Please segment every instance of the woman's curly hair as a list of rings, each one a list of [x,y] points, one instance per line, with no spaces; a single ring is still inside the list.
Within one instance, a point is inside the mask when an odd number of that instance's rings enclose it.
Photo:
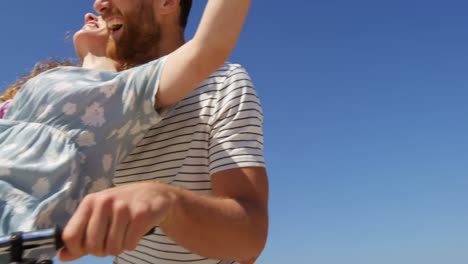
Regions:
[[[30,79],[36,76],[45,71],[61,66],[79,66],[79,64],[74,61],[70,59],[58,59],[52,58],[47,60],[36,63],[30,73],[26,75],[20,77],[14,84],[10,85],[0,97],[0,102],[4,102],[8,100],[12,100],[20,88]]]

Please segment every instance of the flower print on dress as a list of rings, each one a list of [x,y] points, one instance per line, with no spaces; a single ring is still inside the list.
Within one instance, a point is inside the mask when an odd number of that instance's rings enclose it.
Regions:
[[[90,147],[96,145],[95,139],[95,135],[93,132],[87,131],[82,131],[78,137],[77,142],[77,144],[81,147]]]
[[[44,178],[39,178],[37,182],[33,185],[31,189],[32,191],[32,195],[40,199],[41,198],[43,198],[50,190],[50,184],[48,179],[43,177]]]
[[[62,109],[64,114],[67,115],[71,115],[75,114],[77,109],[77,105],[73,103],[69,103],[69,102],[65,104]]]
[[[111,84],[109,85],[104,85],[100,88],[100,92],[104,94],[107,97],[105,98],[109,98],[113,95],[114,95],[117,89],[117,86],[115,84]]]
[[[104,116],[104,109],[99,103],[95,102],[93,104],[87,107],[85,113],[81,118],[83,124],[86,125],[96,127],[100,127],[104,125],[106,121],[105,117]]]

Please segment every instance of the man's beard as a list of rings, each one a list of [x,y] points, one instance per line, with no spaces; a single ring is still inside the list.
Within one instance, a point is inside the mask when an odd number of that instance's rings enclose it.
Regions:
[[[161,37],[160,38],[161,33],[159,24],[157,24],[151,11],[153,8],[145,8],[146,10],[142,7],[138,15],[126,16],[123,31],[119,39],[117,41],[110,37],[106,50],[107,56],[115,60],[120,63],[123,69],[129,68],[146,63],[152,60],[159,58],[158,50]],[[137,17],[139,21],[136,21],[135,17]]]

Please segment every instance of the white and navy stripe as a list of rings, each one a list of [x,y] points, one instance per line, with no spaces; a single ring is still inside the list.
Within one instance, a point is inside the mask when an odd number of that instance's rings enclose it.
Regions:
[[[211,194],[211,186],[210,175],[223,170],[240,167],[253,166],[264,166],[262,124],[263,120],[262,109],[254,87],[250,78],[244,68],[236,64],[225,64],[182,101],[158,124],[153,127],[124,161],[117,168],[114,181],[116,185],[139,181],[156,180],[175,185],[207,195]],[[181,263],[204,264],[229,264],[237,262],[229,261],[211,260],[194,254],[181,247],[164,235],[160,229],[156,228],[154,234],[143,238],[140,244],[135,251],[124,253],[113,261],[118,264],[137,263],[159,263],[164,264]]]

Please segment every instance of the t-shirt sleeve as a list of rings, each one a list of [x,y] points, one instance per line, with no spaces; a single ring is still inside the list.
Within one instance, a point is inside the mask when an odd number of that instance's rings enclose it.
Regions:
[[[209,165],[211,174],[227,169],[243,167],[265,167],[263,144],[263,114],[261,105],[253,84],[250,77],[243,67],[239,66],[232,71],[226,79],[219,93],[218,101],[215,107],[213,118],[211,122],[212,128],[210,135],[209,156]]]

